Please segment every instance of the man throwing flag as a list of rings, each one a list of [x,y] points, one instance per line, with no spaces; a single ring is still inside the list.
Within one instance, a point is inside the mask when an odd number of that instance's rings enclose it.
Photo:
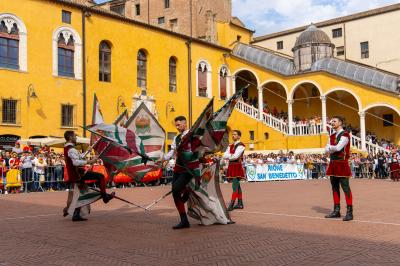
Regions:
[[[243,161],[243,155],[245,150],[245,146],[240,140],[241,136],[241,132],[238,130],[233,130],[232,137],[233,143],[229,145],[223,157],[224,158],[229,160],[229,162],[227,174],[227,178],[232,179],[232,188],[233,190],[230,204],[227,211],[231,211],[234,209],[242,209],[245,207],[243,206],[242,191],[240,185],[240,180],[245,178],[245,174],[242,163]],[[234,206],[236,198],[238,202],[236,206]]]
[[[350,157],[350,134],[343,129],[343,118],[334,115],[330,123],[335,132],[331,134],[325,149],[326,153],[330,155],[330,162],[326,174],[330,179],[332,188],[334,205],[334,209],[332,213],[324,217],[327,218],[338,218],[341,216],[340,211],[340,185],[344,191],[347,207],[347,211],[346,215],[343,219],[343,221],[348,221],[353,220],[353,216],[352,193],[350,187],[349,180],[352,174],[348,161]]]
[[[177,155],[177,149],[180,144],[182,139],[189,131],[187,128],[187,122],[185,116],[179,116],[175,118],[175,126],[179,133],[174,139],[172,144],[171,149],[164,157],[164,165],[173,158],[176,160],[173,177],[172,184],[172,191],[174,202],[179,213],[181,221],[172,228],[177,229],[189,228],[190,224],[188,220],[185,207],[185,203],[188,199],[188,192],[186,189],[187,185],[191,180],[193,176],[187,168],[183,167],[184,162],[181,161]]]
[[[110,195],[106,193],[106,188],[105,179],[102,174],[90,171],[85,171],[83,167],[88,164],[92,164],[96,162],[98,158],[94,158],[91,160],[85,160],[75,147],[76,143],[77,137],[74,131],[67,131],[63,134],[66,141],[64,148],[64,152],[66,167],[69,179],[69,182],[83,184],[87,180],[96,180],[99,184],[100,192],[104,203],[108,203],[112,199],[115,194],[114,192]],[[81,217],[80,212],[80,208],[76,208],[73,215],[72,221],[83,221],[88,220]]]

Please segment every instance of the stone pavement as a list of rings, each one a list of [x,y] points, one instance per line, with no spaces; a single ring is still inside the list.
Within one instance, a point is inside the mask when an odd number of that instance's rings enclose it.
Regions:
[[[0,265],[220,265],[400,265],[400,184],[384,180],[351,180],[354,199],[355,221],[327,220],[322,217],[332,209],[329,180],[296,181],[257,183],[243,183],[245,209],[241,211],[232,211],[232,217],[237,223],[232,225],[198,226],[192,219],[192,228],[173,232],[171,227],[178,222],[178,216],[171,197],[166,198],[152,210],[147,212],[127,206],[125,203],[115,200],[106,205],[99,202],[93,205],[89,221],[78,223],[71,222],[70,218],[63,218],[61,214],[66,198],[66,192],[16,194],[18,195],[0,195]],[[138,203],[147,204],[167,192],[170,187],[116,189],[117,195]],[[221,184],[225,199],[229,199],[230,189],[229,184]]]

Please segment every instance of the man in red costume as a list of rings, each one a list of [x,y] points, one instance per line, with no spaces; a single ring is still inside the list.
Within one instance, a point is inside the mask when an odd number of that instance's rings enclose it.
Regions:
[[[181,220],[177,225],[173,226],[173,229],[180,229],[189,228],[190,224],[188,220],[186,212],[185,203],[188,200],[189,194],[186,188],[187,185],[193,177],[193,174],[189,170],[185,162],[178,153],[177,150],[180,145],[183,138],[189,131],[187,127],[187,119],[183,116],[179,116],[174,119],[176,129],[178,130],[179,134],[175,137],[171,146],[171,150],[164,156],[164,165],[170,160],[174,158],[176,159],[172,183],[172,192],[173,198]]]
[[[240,185],[240,180],[245,178],[245,174],[242,163],[243,161],[243,155],[245,150],[245,146],[240,140],[241,136],[241,132],[238,130],[233,130],[232,137],[233,143],[229,145],[223,157],[229,160],[227,175],[227,179],[232,179],[232,187],[233,191],[232,193],[230,205],[228,207],[228,211],[232,211],[234,209],[242,209],[245,207],[243,206],[242,191]],[[238,202],[236,206],[234,206],[236,198]]]
[[[331,120],[331,125],[335,132],[331,134],[325,149],[325,152],[330,155],[330,162],[327,170],[326,175],[330,177],[331,184],[333,193],[334,209],[332,213],[324,217],[327,218],[337,218],[341,217],[340,210],[340,185],[344,191],[347,207],[347,212],[342,221],[348,221],[353,220],[353,215],[352,194],[349,183],[349,180],[352,175],[349,164],[350,152],[350,134],[343,129],[343,118],[335,115]]]
[[[85,160],[81,154],[75,148],[77,137],[74,131],[65,131],[64,136],[66,143],[64,147],[65,165],[68,175],[68,182],[73,183],[78,183],[83,184],[87,180],[96,180],[99,184],[100,191],[104,203],[107,203],[113,198],[114,192],[110,195],[106,193],[106,188],[105,179],[103,175],[99,173],[84,170],[84,166],[88,164],[92,164],[96,163],[98,159],[96,157],[91,160]],[[72,221],[83,221],[88,220],[81,217],[80,212],[80,208],[76,208],[73,215]]]

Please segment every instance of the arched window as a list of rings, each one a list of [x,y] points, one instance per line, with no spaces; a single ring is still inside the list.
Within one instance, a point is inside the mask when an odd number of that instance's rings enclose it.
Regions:
[[[205,97],[209,97],[210,91],[209,92],[210,86],[210,71],[209,67],[207,63],[202,61],[198,64],[197,69],[198,96]]]
[[[0,67],[12,69],[19,69],[19,31],[16,23],[12,22],[6,25],[5,21],[1,21],[0,26]]]
[[[58,76],[74,77],[74,41],[72,35],[67,33],[61,33],[58,37]]]
[[[138,87],[142,88],[146,88],[147,86],[147,57],[146,53],[142,50],[139,50],[137,57],[137,83]]]
[[[228,70],[225,66],[221,67],[219,74],[219,87],[220,85],[219,91],[220,99],[225,100],[227,97],[227,80]]]
[[[99,46],[99,81],[110,82],[111,82],[111,48],[109,44],[105,41],[102,41]]]
[[[61,26],[54,31],[52,40],[53,48],[53,75],[56,76],[72,77],[76,79],[82,79],[82,43],[79,34],[72,28],[68,26]]]
[[[176,68],[177,64],[176,63],[176,59],[175,57],[171,57],[169,60],[169,91],[172,92],[176,92],[177,90],[177,85],[176,72]]]

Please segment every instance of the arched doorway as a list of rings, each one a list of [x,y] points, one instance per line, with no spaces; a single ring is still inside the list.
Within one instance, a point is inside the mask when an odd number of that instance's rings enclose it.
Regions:
[[[263,109],[264,113],[270,114],[277,118],[281,118],[285,121],[287,121],[288,117],[287,93],[287,91],[283,84],[275,81],[268,81],[261,86],[263,90]]]
[[[359,112],[361,107],[359,98],[348,90],[340,88],[328,91],[325,95],[327,115],[327,120],[336,115],[342,116],[345,120],[345,124],[348,130],[352,132],[356,136],[360,137],[360,121]]]
[[[255,74],[249,70],[240,70],[234,74],[235,86],[235,90],[245,87],[249,84],[249,86],[242,94],[244,102],[256,108],[258,107],[258,80]]]
[[[386,104],[377,104],[369,106],[364,109],[365,117],[366,139],[366,143],[375,143],[382,147],[386,147],[388,144],[393,143],[396,145],[400,145],[400,111],[394,107]]]
[[[312,82],[305,81],[296,85],[292,91],[291,96],[288,102],[288,109],[290,114],[292,108],[293,121],[292,125],[293,129],[292,132],[296,135],[303,135],[318,134],[323,131],[322,122],[322,116],[321,93],[318,85]],[[289,116],[289,124],[291,120]]]

